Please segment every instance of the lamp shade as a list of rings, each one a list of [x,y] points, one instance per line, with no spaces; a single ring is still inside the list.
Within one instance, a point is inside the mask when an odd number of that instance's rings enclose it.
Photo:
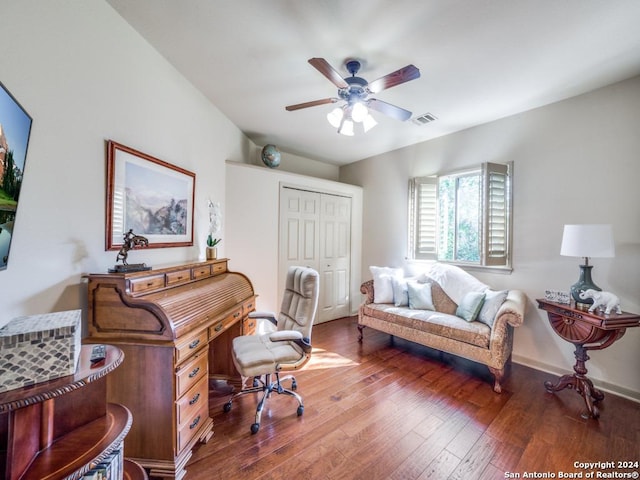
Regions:
[[[339,128],[344,115],[343,109],[339,107],[334,108],[328,115],[327,113],[327,119],[330,124],[335,128]]]
[[[563,237],[560,254],[564,256],[602,258],[615,257],[615,250],[611,225],[603,224],[581,224],[577,225],[564,225]]]

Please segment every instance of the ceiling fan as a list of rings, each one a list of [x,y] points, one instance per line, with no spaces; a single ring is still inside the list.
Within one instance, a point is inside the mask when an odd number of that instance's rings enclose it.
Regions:
[[[330,112],[327,116],[329,123],[338,129],[338,133],[349,136],[353,135],[353,122],[362,123],[365,132],[377,124],[375,120],[369,113],[368,109],[374,110],[400,121],[405,121],[411,117],[412,113],[405,109],[371,97],[370,95],[415,79],[420,78],[420,72],[418,68],[411,64],[377,79],[370,83],[360,77],[356,76],[361,67],[361,62],[357,60],[347,60],[345,64],[347,71],[352,75],[344,78],[324,58],[312,58],[307,61],[338,88],[338,97],[331,97],[293,105],[285,107],[288,112],[310,107],[338,102],[342,100],[346,103]]]

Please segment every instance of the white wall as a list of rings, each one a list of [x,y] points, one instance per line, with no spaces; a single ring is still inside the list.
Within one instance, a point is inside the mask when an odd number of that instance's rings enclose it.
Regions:
[[[621,298],[623,310],[640,313],[640,137],[640,76],[632,79],[571,99],[407,148],[355,163],[341,168],[340,181],[363,186],[364,190],[363,230],[378,231],[380,235],[368,235],[363,245],[363,279],[369,278],[368,265],[404,266],[408,271],[419,267],[406,261],[407,184],[409,177],[442,173],[485,162],[514,162],[514,269],[511,275],[482,273],[476,275],[495,288],[519,288],[527,294],[529,302],[524,326],[515,331],[514,361],[556,372],[572,370],[574,362],[573,347],[554,334],[544,313],[537,309],[535,299],[543,296],[545,289],[567,290],[578,279],[580,259],[559,256],[563,225],[569,223],[612,223],[616,246],[616,257],[612,259],[593,259],[593,280],[603,289],[616,293]],[[640,399],[640,328],[630,328],[622,339],[606,350],[590,352],[589,375],[601,387]]]
[[[362,240],[362,189],[359,187],[268,168],[228,162],[226,174],[227,190],[226,202],[227,206],[226,231],[224,240],[231,270],[243,272],[249,276],[258,295],[257,304],[258,310],[279,311],[282,294],[278,289],[279,192],[281,184],[294,185],[321,192],[346,194],[352,197],[352,222],[351,243],[352,247],[351,306],[353,312],[357,311],[360,301],[361,268],[360,255]]]
[[[0,273],[0,323],[5,323],[15,316],[83,307],[86,288],[80,277],[85,273],[104,271],[115,263],[116,252],[105,252],[105,140],[112,139],[196,173],[195,226],[196,246],[189,248],[167,248],[131,252],[129,260],[155,265],[198,258],[205,241],[207,225],[206,198],[225,199],[224,162],[228,159],[242,161],[255,148],[242,133],[157,53],[106,3],[100,0],[51,2],[14,0],[3,2],[0,35],[1,80],[34,119],[8,268]]]

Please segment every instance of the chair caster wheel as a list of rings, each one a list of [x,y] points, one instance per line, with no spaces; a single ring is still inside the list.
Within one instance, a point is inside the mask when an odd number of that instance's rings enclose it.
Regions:
[[[254,387],[258,387],[259,385],[259,381],[257,377],[255,377],[253,378],[253,382],[252,386]]]
[[[304,412],[304,405],[303,407],[302,405],[298,407],[297,412],[297,416],[302,416]]]
[[[226,413],[230,411],[232,406],[232,403],[230,402],[226,402],[223,407],[223,411]]]
[[[291,387],[293,391],[297,390],[297,382],[294,380],[292,383],[292,387]]]
[[[260,425],[259,423],[255,423],[251,425],[251,432],[252,434],[256,434],[258,431],[260,427]]]

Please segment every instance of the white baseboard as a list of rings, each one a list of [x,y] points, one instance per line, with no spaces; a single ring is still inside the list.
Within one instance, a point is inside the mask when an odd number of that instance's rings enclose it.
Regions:
[[[593,381],[596,388],[636,402],[640,402],[640,392],[627,389],[618,385],[608,383],[608,382],[595,378],[589,377]],[[519,364],[541,371],[560,376],[567,374],[572,374],[575,372],[558,368],[558,367],[533,360],[514,354],[512,356],[512,362]]]

